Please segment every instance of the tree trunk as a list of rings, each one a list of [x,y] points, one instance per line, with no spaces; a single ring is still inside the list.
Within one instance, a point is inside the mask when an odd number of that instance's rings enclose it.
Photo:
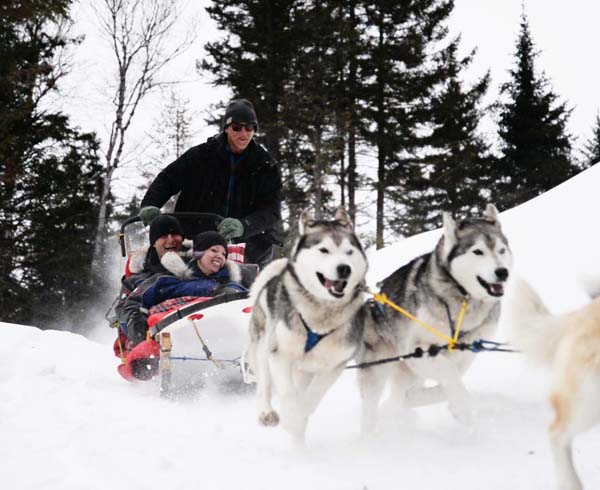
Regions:
[[[112,181],[113,169],[109,169],[105,175],[102,182],[102,191],[96,231],[95,235],[94,250],[92,262],[92,267],[94,275],[95,275],[101,271],[101,265],[104,252],[104,244],[106,224],[107,212],[111,181]]]
[[[313,144],[315,153],[314,172],[314,189],[315,203],[314,201],[315,217],[317,220],[322,219],[323,213],[322,190],[323,183],[322,182],[323,174],[322,163],[323,159],[321,154],[322,150],[322,131],[320,127],[317,127],[313,134]]]

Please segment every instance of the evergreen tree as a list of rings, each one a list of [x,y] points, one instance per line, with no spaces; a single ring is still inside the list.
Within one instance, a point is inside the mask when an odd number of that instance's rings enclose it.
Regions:
[[[366,31],[369,54],[361,61],[362,79],[370,81],[363,86],[363,102],[367,116],[373,123],[365,134],[365,139],[377,149],[377,175],[375,186],[377,194],[376,243],[378,249],[384,245],[384,230],[390,223],[396,232],[411,233],[424,230],[434,217],[430,215],[428,201],[433,198],[440,205],[442,195],[448,207],[448,188],[442,177],[449,172],[454,175],[456,165],[461,164],[463,173],[471,175],[466,165],[476,165],[486,146],[474,136],[477,114],[477,104],[487,87],[487,77],[469,91],[462,88],[459,75],[461,69],[470,62],[470,58],[457,62],[455,54],[459,40],[446,41],[448,30],[445,23],[453,8],[452,0],[422,0],[415,2],[401,2],[389,1],[366,4],[367,23],[372,27]],[[462,150],[455,160],[450,158],[450,153],[457,149]],[[466,127],[460,128],[460,121],[470,121]],[[475,183],[464,183],[473,188]]]
[[[14,0],[0,5],[0,250],[0,316],[5,320],[23,323],[44,322],[57,311],[63,311],[66,305],[79,304],[92,291],[76,285],[89,280],[94,217],[97,212],[98,158],[96,154],[97,143],[94,137],[71,128],[67,117],[51,110],[45,102],[46,95],[55,89],[57,81],[64,72],[64,67],[56,64],[59,52],[73,43],[58,27],[68,20],[68,0],[50,0],[46,2]]]
[[[341,13],[335,2],[314,2],[306,5],[301,19],[296,22],[295,28],[301,41],[298,47],[298,54],[291,62],[290,79],[287,86],[285,101],[286,113],[290,114],[286,121],[291,133],[301,137],[305,147],[312,155],[311,175],[312,179],[311,193],[316,217],[320,219],[331,197],[329,176],[339,181],[341,176],[335,164],[342,160],[345,123],[345,114],[340,104],[340,95],[343,95],[343,71],[346,60],[340,45],[338,24]]]
[[[558,96],[551,90],[549,82],[545,76],[536,73],[535,64],[537,53],[531,36],[527,16],[523,13],[521,19],[520,29],[515,56],[516,60],[515,67],[509,72],[512,79],[502,87],[502,93],[508,98],[507,102],[501,104],[499,133],[502,146],[502,156],[497,175],[500,182],[497,202],[504,207],[512,207],[530,199],[563,182],[577,173],[578,169],[571,161],[571,144],[566,128],[570,112],[565,103],[558,103]]]
[[[357,150],[359,143],[359,135],[364,132],[368,123],[363,117],[363,112],[360,106],[360,90],[362,83],[360,76],[358,59],[362,57],[364,48],[362,41],[366,27],[361,17],[361,0],[346,0],[342,5],[343,21],[339,30],[339,40],[341,52],[345,54],[347,62],[342,66],[346,74],[340,89],[339,106],[345,117],[339,118],[347,124],[341,128],[346,138],[348,159],[347,170],[342,172],[342,205],[346,187],[348,202],[347,206],[350,218],[355,224],[357,211],[356,198],[356,193],[361,184],[358,173]]]
[[[287,111],[286,96],[292,62],[298,51],[298,33],[294,26],[302,17],[301,3],[296,0],[232,0],[226,3],[216,2],[206,9],[226,38],[205,44],[208,57],[198,63],[198,69],[212,74],[214,85],[230,87],[235,97],[246,97],[253,103],[259,118],[260,130],[256,140],[265,144],[268,150],[281,165],[285,198],[291,215],[306,203],[305,190],[312,180],[309,166],[311,159],[303,147],[300,136],[292,133],[289,128],[294,114]],[[220,121],[220,117],[214,117],[215,123]]]
[[[226,33],[225,39],[207,43],[204,47],[209,56],[198,63],[198,69],[212,74],[214,86],[229,86],[235,96],[241,96],[250,99],[260,117],[260,130],[267,148],[276,158],[280,158],[280,142],[285,133],[285,122],[281,115],[286,82],[289,78],[290,64],[296,50],[293,25],[297,16],[298,0],[233,0],[227,3],[215,2],[206,9],[220,30]]]
[[[593,135],[587,142],[584,149],[585,160],[584,163],[584,169],[600,162],[600,113],[596,115],[595,125],[593,128]]]
[[[484,210],[490,196],[490,174],[494,160],[490,152],[489,145],[478,133],[478,125],[484,113],[480,106],[490,81],[489,73],[482,77],[470,88],[466,88],[460,77],[461,72],[472,62],[474,51],[461,60],[457,59],[458,38],[441,54],[447,77],[431,99],[431,128],[421,139],[423,156],[406,161],[399,171],[403,175],[408,169],[411,173],[401,188],[390,192],[390,198],[406,209],[406,213],[398,219],[389,219],[393,229],[405,235],[411,235],[427,229],[433,229],[441,225],[440,208],[449,211],[456,217],[464,217]]]
[[[229,86],[234,93],[255,100],[267,146],[280,160],[284,179],[284,193],[290,217],[296,216],[307,203],[306,194],[310,191],[318,210],[327,206],[330,197],[325,190],[338,183],[343,203],[347,200],[352,218],[356,219],[356,190],[365,178],[357,172],[357,146],[363,142],[377,151],[378,173],[374,184],[377,191],[377,244],[382,247],[384,226],[392,224],[399,233],[431,227],[431,220],[420,207],[430,187],[434,187],[447,208],[464,209],[478,205],[482,197],[483,166],[487,165],[487,145],[474,131],[481,114],[478,104],[488,85],[488,78],[484,77],[470,89],[463,89],[459,73],[472,59],[455,60],[457,40],[446,42],[447,28],[444,24],[453,8],[452,0],[420,0],[415,2],[344,0],[301,1],[265,0],[235,0],[226,4],[215,2],[208,11],[227,35],[224,40],[206,45],[211,57],[198,65],[215,76],[215,83]],[[444,176],[448,171],[455,178],[451,184]],[[450,186],[460,182],[460,192]],[[460,149],[453,160],[449,154]]]

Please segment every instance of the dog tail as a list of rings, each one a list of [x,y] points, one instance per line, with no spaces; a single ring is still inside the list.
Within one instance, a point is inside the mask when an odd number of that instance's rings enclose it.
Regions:
[[[252,303],[255,303],[261,292],[272,279],[280,275],[284,271],[288,264],[288,258],[280,258],[271,262],[261,271],[252,285],[250,291],[250,299]]]
[[[527,281],[520,277],[516,277],[513,281],[511,293],[506,305],[506,319],[511,330],[510,334],[511,342],[516,348],[523,351],[531,360],[547,364],[553,357],[564,328],[563,316],[551,314],[539,296],[533,289]]]

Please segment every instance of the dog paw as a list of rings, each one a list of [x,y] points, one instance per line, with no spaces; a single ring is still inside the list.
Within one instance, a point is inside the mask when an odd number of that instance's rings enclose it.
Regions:
[[[266,427],[273,426],[277,426],[279,422],[279,417],[276,411],[270,411],[268,412],[262,412],[259,416],[259,423],[264,426]]]

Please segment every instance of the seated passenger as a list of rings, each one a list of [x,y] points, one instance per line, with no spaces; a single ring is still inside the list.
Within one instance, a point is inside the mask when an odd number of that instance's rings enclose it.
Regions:
[[[124,316],[124,328],[126,335],[134,346],[145,340],[147,333],[147,320],[149,309],[169,299],[184,297],[192,297],[213,296],[217,294],[247,291],[239,283],[241,276],[238,265],[232,261],[227,261],[227,242],[218,232],[205,232],[194,237],[193,259],[187,266],[176,251],[166,251],[159,260],[163,267],[163,272],[155,274],[142,281],[124,301],[122,309]]]
[[[200,283],[205,285],[207,289],[211,289],[211,295],[229,292],[242,292],[248,290],[239,283],[242,280],[240,268],[236,262],[227,260],[227,243],[224,237],[219,233],[215,231],[209,231],[198,234],[194,237],[193,244],[193,256],[194,260],[189,264],[189,275],[196,281],[204,281]]]
[[[127,296],[144,280],[153,275],[166,272],[165,267],[161,264],[161,259],[166,252],[182,252],[183,234],[182,228],[179,222],[175,217],[168,215],[161,215],[152,220],[149,230],[149,247],[145,247],[133,253],[128,265],[131,275],[123,277],[121,281],[121,291],[119,297],[119,302],[116,307],[117,314],[120,315],[120,311]]]

